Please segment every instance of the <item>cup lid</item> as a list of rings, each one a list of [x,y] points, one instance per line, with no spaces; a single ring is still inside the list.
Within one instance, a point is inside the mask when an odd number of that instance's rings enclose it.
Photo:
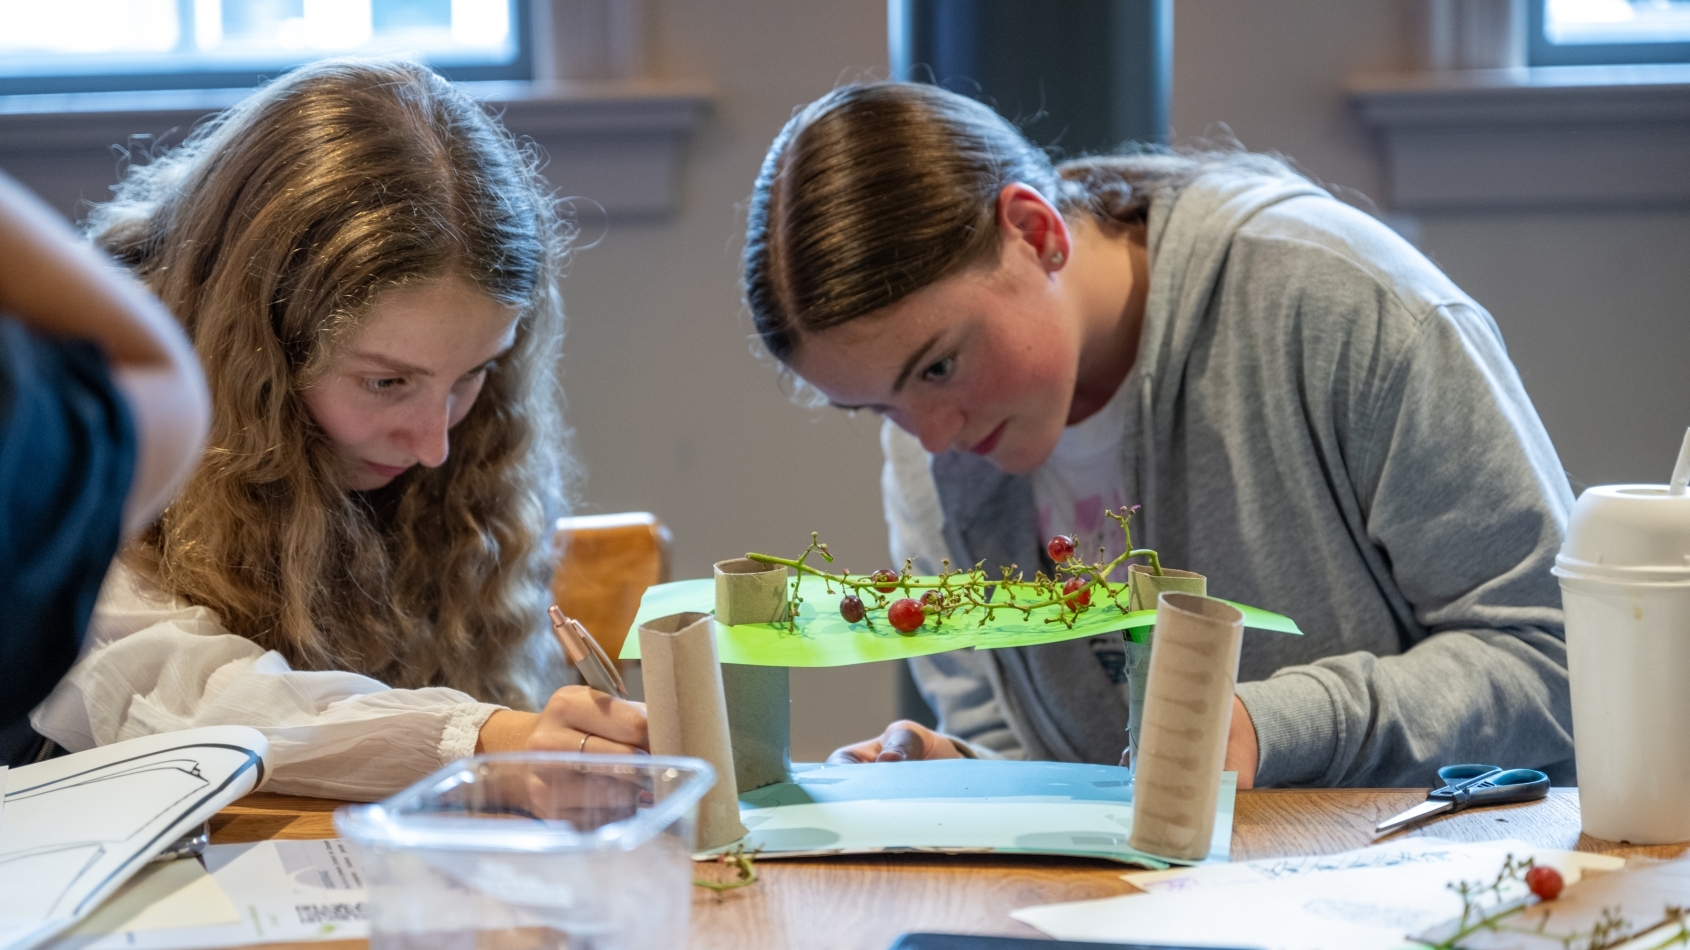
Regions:
[[[1670,583],[1690,581],[1690,494],[1672,495],[1666,485],[1630,484],[1586,488],[1574,505],[1564,541],[1553,572],[1560,577],[1586,577],[1641,583]]]

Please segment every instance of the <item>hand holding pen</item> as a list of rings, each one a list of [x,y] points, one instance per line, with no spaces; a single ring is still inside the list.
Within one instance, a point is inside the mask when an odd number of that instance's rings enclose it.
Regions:
[[[614,663],[587,630],[577,621],[563,614],[557,605],[548,608],[553,629],[568,659],[578,669],[587,685],[605,694],[623,699],[627,697],[626,687]]]
[[[553,606],[550,611],[553,630],[566,656],[575,665],[588,685],[565,686],[555,691],[543,710],[535,718],[523,746],[529,750],[596,753],[627,754],[643,752],[649,747],[644,703],[625,700],[626,690],[617,668],[584,627]]]
[[[649,743],[645,704],[625,699],[625,689],[615,666],[581,626],[552,607],[553,630],[562,649],[590,685],[568,685],[555,690],[539,712],[506,709],[497,710],[482,724],[476,748],[477,753],[523,750],[609,754],[636,754],[647,750]]]

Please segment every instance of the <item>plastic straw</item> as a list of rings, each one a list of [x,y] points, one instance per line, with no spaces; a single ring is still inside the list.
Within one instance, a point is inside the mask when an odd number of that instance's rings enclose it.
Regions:
[[[1687,486],[1690,482],[1690,429],[1687,429],[1684,441],[1677,459],[1669,485],[1669,494],[1675,496],[1685,494]]]

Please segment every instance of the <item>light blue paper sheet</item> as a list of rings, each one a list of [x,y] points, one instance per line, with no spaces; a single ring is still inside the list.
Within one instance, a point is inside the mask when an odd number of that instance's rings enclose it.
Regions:
[[[1135,851],[1127,844],[1132,825],[1132,791],[1127,768],[1075,763],[961,759],[895,763],[830,766],[794,763],[792,781],[741,794],[741,819],[750,832],[741,844],[767,858],[903,852],[1046,854],[1107,859],[1157,869],[1194,862],[1172,861]],[[1211,850],[1203,864],[1228,862],[1237,773],[1223,772]]]

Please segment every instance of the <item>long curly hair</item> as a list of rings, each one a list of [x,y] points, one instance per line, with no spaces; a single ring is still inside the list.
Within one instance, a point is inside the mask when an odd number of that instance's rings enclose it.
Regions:
[[[873,82],[841,86],[798,111],[768,148],[749,203],[746,242],[742,257],[742,287],[756,329],[772,356],[787,362],[804,336],[884,309],[919,289],[995,257],[1000,247],[996,197],[1003,186],[1016,181],[1034,187],[1069,219],[1086,215],[1116,234],[1146,221],[1152,202],[1208,170],[1224,167],[1276,175],[1294,174],[1277,158],[1234,150],[1173,152],[1162,148],[1084,157],[1057,164],[987,105],[932,85],[906,82]]]
[[[179,316],[204,365],[215,411],[206,456],[182,493],[125,557],[169,594],[215,611],[229,630],[284,655],[296,668],[352,670],[401,688],[452,686],[485,701],[535,709],[563,678],[561,657],[546,629],[552,517],[562,513],[573,471],[557,370],[564,324],[557,280],[570,237],[532,160],[476,102],[425,67],[407,62],[341,60],[307,65],[272,82],[193,133],[182,146],[127,173],[113,201],[94,208],[87,226],[94,241],[133,270]],[[377,493],[348,491],[332,445],[302,400],[384,290],[458,275],[520,314],[514,347],[490,372],[473,410],[452,430],[450,458],[437,469],[414,468]]]

